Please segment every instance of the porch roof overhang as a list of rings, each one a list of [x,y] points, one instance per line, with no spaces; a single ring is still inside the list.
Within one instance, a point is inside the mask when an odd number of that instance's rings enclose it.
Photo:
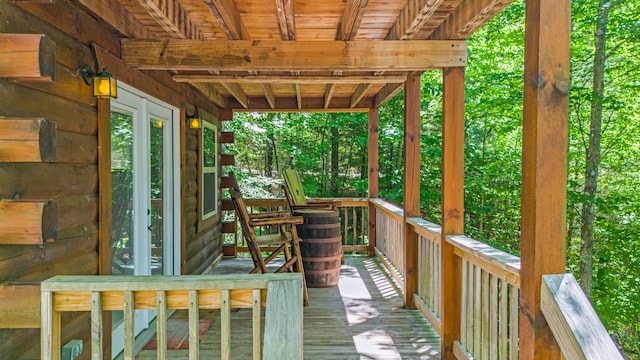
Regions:
[[[508,6],[513,0],[392,0],[386,1],[364,0],[277,0],[268,2],[251,0],[106,0],[77,0],[89,10],[123,35],[121,57],[126,64],[141,70],[169,70],[174,81],[190,83],[219,107],[239,111],[366,111],[380,106],[401,90],[406,77],[432,69],[466,66],[467,58],[466,39],[494,16]]]

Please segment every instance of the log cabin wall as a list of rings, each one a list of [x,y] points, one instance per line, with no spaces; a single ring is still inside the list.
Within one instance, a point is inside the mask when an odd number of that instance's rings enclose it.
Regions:
[[[39,297],[38,282],[58,274],[104,274],[110,272],[110,239],[101,240],[104,229],[110,229],[110,214],[104,216],[108,223],[101,223],[100,211],[110,210],[110,194],[100,195],[101,166],[107,167],[103,173],[109,174],[110,164],[99,164],[99,144],[109,142],[98,138],[100,103],[91,94],[91,87],[86,85],[76,73],[81,64],[93,64],[90,45],[95,44],[100,65],[105,66],[118,80],[180,109],[181,115],[180,145],[182,222],[181,226],[182,274],[200,273],[208,269],[221,254],[221,234],[219,220],[207,227],[196,228],[198,179],[198,130],[185,129],[185,113],[193,113],[196,108],[207,113],[210,121],[218,123],[219,109],[203,95],[189,86],[172,82],[169,74],[162,72],[138,72],[124,65],[119,59],[121,34],[82,11],[73,2],[58,0],[52,4],[0,1],[0,34],[42,34],[55,43],[55,81],[0,78],[0,121],[17,118],[46,119],[55,123],[57,136],[56,157],[35,161],[0,161],[0,199],[27,200],[42,200],[55,203],[57,210],[57,237],[40,245],[0,245],[0,309],[9,304],[24,304],[25,321],[10,327],[1,317],[7,313],[0,312],[0,329],[0,359],[39,359]],[[83,339],[87,349],[90,334],[89,317],[83,314],[72,314],[63,318],[63,344],[72,339]],[[84,351],[81,358],[88,358],[89,352]]]

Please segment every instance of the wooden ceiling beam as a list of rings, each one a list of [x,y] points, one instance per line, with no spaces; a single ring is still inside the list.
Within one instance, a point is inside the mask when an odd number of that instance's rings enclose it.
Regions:
[[[397,19],[389,31],[386,37],[386,40],[407,40],[412,39],[415,35],[425,24],[437,10],[444,0],[409,0],[402,9]]]
[[[329,107],[333,94],[335,87],[336,86],[332,83],[328,83],[330,84],[326,84],[324,98],[324,107],[325,109]]]
[[[373,107],[373,97],[364,97],[355,107],[351,108],[350,105],[351,100],[350,97],[333,97],[331,101],[331,105],[325,108],[324,97],[305,97],[302,108],[301,109],[295,96],[279,97],[275,97],[275,107],[272,108],[263,96],[248,96],[249,107],[245,108],[233,98],[229,98],[226,108],[236,112],[248,111],[249,112],[298,112],[302,111],[307,112],[320,112],[324,111],[329,112],[356,112],[367,111]]]
[[[249,38],[248,33],[241,19],[240,14],[237,8],[235,0],[204,0],[208,6],[229,40],[240,40]]]
[[[436,29],[430,36],[430,39],[436,40],[441,39],[467,39],[482,26],[512,3],[514,0],[477,0],[473,1],[463,1],[461,5],[457,8],[455,12],[446,19],[441,26]]]
[[[270,84],[266,83],[262,83],[262,87],[267,101],[272,109],[275,109],[275,96],[271,87]]]
[[[201,36],[197,28],[192,23],[183,7],[176,0],[166,0],[162,1],[156,0],[138,0],[138,3],[147,10],[150,15],[164,30],[174,38],[187,39],[200,39]]]
[[[294,5],[294,0],[276,0],[277,13],[279,26],[282,40],[296,40],[296,31]]]
[[[219,91],[209,84],[197,83],[190,84],[197,89],[208,99],[221,108],[225,108],[226,106],[225,98],[221,95]]]
[[[359,102],[365,95],[367,91],[371,86],[371,84],[365,84],[360,84],[356,89],[352,95],[351,98],[350,107],[352,108],[356,106]]]
[[[382,88],[374,97],[374,108],[377,108],[389,100],[403,89],[403,83],[389,83]]]
[[[467,66],[467,45],[465,41],[373,41],[369,40],[351,41],[324,41],[320,40],[302,41],[283,41],[273,40],[251,41],[247,40],[225,41],[207,41],[176,39],[155,40],[141,39],[122,39],[122,58],[127,65],[146,70],[182,70],[273,71],[340,70],[371,71],[420,71],[448,67]]]
[[[347,0],[346,2],[341,24],[340,25],[336,40],[353,40],[355,39],[362,20],[363,15],[367,6],[368,0]]]
[[[244,91],[240,85],[236,83],[223,83],[222,86],[229,91],[234,98],[245,108],[248,108],[248,102],[246,93]]]
[[[78,0],[79,3],[85,7],[92,13],[99,18],[101,18],[122,34],[128,37],[143,38],[153,38],[153,36],[141,22],[132,14],[128,11],[116,0]]]
[[[353,84],[368,83],[372,84],[389,83],[397,83],[406,81],[406,75],[370,76],[365,75],[359,76],[354,75],[348,76],[276,76],[264,75],[249,76],[241,75],[237,76],[211,75],[201,74],[203,75],[174,75],[173,80],[177,82],[205,82],[228,83],[254,83],[258,84],[269,83],[273,84],[286,83],[311,84],[325,84],[329,82],[337,84]]]

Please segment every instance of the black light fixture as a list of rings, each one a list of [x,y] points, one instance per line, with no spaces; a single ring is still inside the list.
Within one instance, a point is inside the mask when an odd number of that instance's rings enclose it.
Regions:
[[[196,109],[196,112],[192,115],[187,114],[186,117],[188,125],[190,129],[197,129],[201,128],[201,120],[198,115]]]
[[[105,67],[102,67],[101,71],[96,73],[88,64],[82,64],[79,70],[79,73],[84,81],[88,85],[93,85],[93,95],[97,98],[117,98],[117,80],[107,71]],[[95,64],[95,70],[100,69],[97,58],[94,44],[92,42],[91,49]],[[88,83],[90,78],[92,79],[92,84]]]

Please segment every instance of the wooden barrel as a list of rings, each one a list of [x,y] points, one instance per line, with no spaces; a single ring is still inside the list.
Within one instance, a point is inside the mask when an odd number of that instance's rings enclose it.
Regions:
[[[296,215],[302,216],[305,222],[297,227],[299,235],[302,240],[300,244],[306,282],[308,287],[330,287],[338,285],[342,256],[342,239],[340,231],[340,220],[337,211],[329,210],[307,209],[301,209],[296,211]]]

